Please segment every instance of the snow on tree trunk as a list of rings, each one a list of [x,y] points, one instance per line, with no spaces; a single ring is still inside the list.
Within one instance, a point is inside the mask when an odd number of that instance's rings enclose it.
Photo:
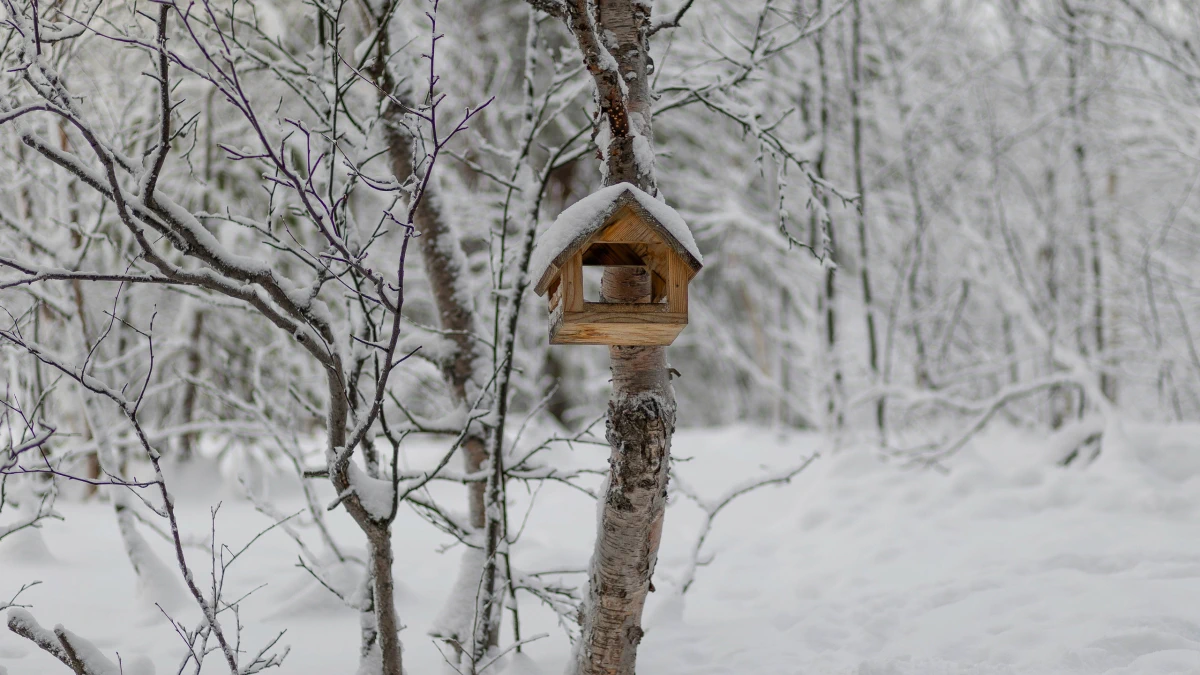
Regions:
[[[186,596],[175,572],[155,554],[146,541],[137,530],[133,511],[134,505],[133,498],[127,491],[118,490],[110,493],[119,532],[126,552],[136,576],[138,594],[149,603],[158,603],[168,610],[174,610],[186,603]],[[97,409],[102,403],[90,396],[82,396],[82,408],[92,436],[97,442],[97,457],[105,474],[123,478],[126,458],[111,436],[103,412]]]
[[[360,672],[373,673],[374,664],[378,664],[378,672],[382,675],[402,675],[402,650],[399,636],[400,624],[394,602],[393,558],[390,523],[379,519],[364,503],[353,489],[349,455],[343,461],[330,461],[330,479],[338,493],[350,495],[342,503],[368,539],[369,570],[364,573],[366,583],[370,583],[376,630],[373,634],[364,625]],[[341,389],[341,365],[339,359],[329,374],[330,405],[327,422],[328,443],[327,452],[332,459],[347,442],[346,426],[349,414],[349,404]],[[368,644],[368,638],[375,641]]]
[[[139,595],[148,603],[158,604],[167,611],[174,611],[186,605],[188,599],[185,591],[178,578],[178,574],[155,554],[146,540],[137,530],[133,509],[134,505],[128,493],[115,491],[111,493],[116,517],[124,548],[137,577],[137,587]]]
[[[95,645],[66,629],[60,624],[49,630],[41,626],[29,612],[19,607],[9,611],[7,624],[11,631],[33,642],[39,647],[62,662],[78,675],[119,675],[126,670],[119,667],[104,655]]]
[[[460,238],[440,201],[437,185],[430,181],[414,215],[414,224],[421,235],[416,239],[437,312],[440,328],[453,347],[441,362],[442,378],[455,404],[465,409],[473,402],[486,375],[477,374],[485,362],[478,348],[477,321],[468,284],[466,257],[460,245]],[[404,123],[404,112],[393,97],[411,98],[385,65],[390,57],[390,40],[387,34],[388,16],[377,16],[374,23],[381,27],[372,75],[381,85],[380,101],[383,106],[384,136],[393,175],[402,183],[411,176],[421,177],[423,170],[414,164],[412,135]],[[487,449],[482,429],[474,429],[462,442],[465,471],[470,474],[481,471],[487,458]],[[469,521],[472,528],[482,532],[487,524],[485,509],[485,482],[472,482],[467,485]],[[430,630],[431,634],[463,644],[467,642],[471,633],[471,624],[449,624],[439,620]],[[460,598],[450,597],[440,617],[447,620],[463,615],[455,609],[462,604]],[[484,570],[464,567],[459,576],[470,575],[480,579]],[[491,647],[497,644],[498,635],[497,630],[485,638]],[[463,565],[474,564],[478,558],[468,555],[463,558]]]

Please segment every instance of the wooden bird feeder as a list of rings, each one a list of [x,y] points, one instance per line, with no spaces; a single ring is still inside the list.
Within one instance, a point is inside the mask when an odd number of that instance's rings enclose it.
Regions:
[[[538,280],[534,289],[540,297],[548,294],[550,343],[640,346],[670,345],[688,323],[688,285],[703,265],[689,228],[675,210],[627,182],[601,189],[569,207],[541,237],[530,264],[531,277]],[[585,302],[583,270],[588,267],[630,266],[644,269],[650,278],[650,293],[634,303]]]

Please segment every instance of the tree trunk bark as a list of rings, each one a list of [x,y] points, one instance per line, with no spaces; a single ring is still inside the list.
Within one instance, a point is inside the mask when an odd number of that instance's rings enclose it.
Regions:
[[[818,294],[818,308],[823,320],[826,368],[830,375],[825,387],[828,399],[826,411],[826,428],[839,433],[844,427],[844,390],[843,377],[837,343],[837,318],[836,267],[831,265],[824,268],[824,279]],[[813,38],[817,58],[820,89],[818,120],[821,143],[814,162],[815,172],[822,178],[826,178],[826,153],[831,143],[831,105],[825,30],[821,29]],[[814,237],[813,248],[818,248],[835,263],[840,259],[836,233],[829,215],[830,205],[828,194],[823,191],[821,197],[824,208],[823,222],[813,224],[814,230],[823,241],[819,241]],[[821,16],[825,11],[824,0],[818,0],[817,11]],[[819,219],[814,212],[814,221]]]
[[[453,402],[462,408],[472,404],[479,392],[476,388],[483,385],[475,377],[482,355],[477,347],[477,320],[467,283],[466,258],[461,248],[459,236],[442,208],[436,185],[430,181],[414,216],[414,224],[421,235],[416,239],[437,311],[439,326],[454,348],[441,364],[442,376]],[[379,32],[375,60],[367,71],[380,86],[383,128],[391,168],[396,179],[402,182],[420,171],[414,166],[412,151],[413,137],[404,123],[404,112],[390,97],[412,100],[405,92],[397,90],[398,83],[387,67],[387,60],[391,55],[387,27],[390,16],[374,16],[373,20]],[[467,485],[469,522],[482,546],[487,525],[486,484],[477,480]],[[471,429],[461,445],[466,473],[476,473],[482,470],[488,456],[484,429]],[[457,645],[468,645],[472,626],[437,625],[431,631]],[[498,630],[489,630],[483,639],[490,648],[498,644]],[[462,564],[472,564],[476,556],[465,555]],[[455,605],[457,598],[449,598],[448,602]],[[485,589],[482,593],[490,595],[493,589]],[[484,569],[476,571],[482,577]],[[462,569],[459,576],[470,570]]]
[[[656,561],[665,512],[671,438],[674,430],[676,404],[668,373],[665,347],[611,346],[612,392],[608,407],[607,438],[611,447],[610,470],[600,507],[597,537],[589,572],[589,584],[582,611],[582,630],[575,654],[575,672],[579,674],[633,675],[637,649],[644,633],[640,622]],[[647,68],[649,8],[632,0],[600,0],[596,3],[599,33],[608,37],[607,45],[626,80],[625,119],[609,118],[609,140],[606,159],[606,185],[629,181],[652,194],[657,192],[654,176],[650,96]],[[627,267],[606,269],[602,282],[603,302],[646,302],[650,295],[650,280],[645,270]]]
[[[880,373],[878,340],[873,296],[869,271],[869,250],[866,202],[866,183],[864,173],[863,122],[861,98],[863,82],[862,73],[862,39],[861,35],[862,15],[861,0],[853,0],[852,9],[851,64],[852,83],[849,89],[852,118],[853,167],[856,189],[859,196],[857,222],[860,250],[859,264],[866,323],[868,347],[868,363],[873,379],[878,382]],[[876,423],[882,442],[886,437],[886,414],[885,399],[881,397],[876,404]]]
[[[415,215],[414,222],[421,236],[416,238],[437,311],[440,328],[454,345],[453,351],[441,365],[443,379],[450,391],[452,401],[459,406],[469,406],[476,393],[471,387],[479,385],[472,380],[479,354],[476,348],[476,320],[466,283],[466,262],[458,237],[439,204],[437,191],[432,182],[427,188]],[[386,134],[393,173],[400,181],[414,173],[410,150],[412,139],[396,125],[389,125]],[[464,468],[469,474],[480,471],[486,458],[486,448],[483,434],[476,429],[463,441]],[[483,482],[473,482],[468,485],[469,518],[472,527],[481,530],[485,527],[485,488]]]
[[[453,351],[441,365],[443,379],[455,404],[464,408],[471,405],[478,393],[474,388],[482,384],[473,380],[477,365],[476,320],[466,283],[466,261],[457,235],[440,207],[436,188],[430,182],[413,219],[421,236],[416,239],[438,314],[439,326],[454,346]],[[394,174],[400,181],[414,172],[410,149],[412,140],[397,122],[388,122],[385,133]],[[469,522],[482,545],[487,524],[486,509],[486,483],[478,481],[467,484]],[[488,456],[483,430],[475,427],[464,440],[462,450],[465,471],[470,474],[481,472]],[[470,635],[471,625],[458,626],[436,626],[432,629],[440,636],[451,639],[457,644],[466,645]],[[490,631],[484,640],[490,648],[498,644],[498,631]],[[472,564],[476,556],[463,556],[463,564]],[[401,114],[399,107],[390,106],[398,121]],[[455,604],[455,597],[447,601]]]
[[[342,463],[330,462],[330,479],[339,494],[350,494],[341,504],[368,538],[369,568],[367,573],[371,582],[372,600],[363,600],[374,604],[376,638],[379,650],[379,663],[382,675],[403,675],[401,642],[399,636],[400,624],[394,602],[393,556],[392,552],[390,523],[377,520],[369,513],[353,490],[349,477],[349,463],[354,460],[348,454]],[[327,451],[331,457],[346,445],[347,439],[347,424],[350,412],[349,402],[342,384],[345,380],[339,358],[327,373],[330,400],[327,423],[328,445]],[[364,643],[364,659],[374,658],[369,645]],[[364,662],[361,670],[367,670]]]
[[[1088,122],[1088,97],[1081,90],[1080,81],[1083,62],[1086,57],[1086,42],[1079,38],[1076,25],[1077,14],[1067,2],[1062,5],[1070,21],[1067,32],[1068,50],[1068,97],[1073,136],[1073,153],[1080,184],[1080,200],[1086,223],[1088,246],[1090,286],[1082,295],[1091,300],[1091,324],[1093,356],[1100,371],[1100,392],[1111,401],[1113,399],[1111,377],[1104,371],[1105,333],[1105,308],[1103,295],[1102,252],[1099,221],[1091,171],[1088,166],[1085,127]]]
[[[610,352],[613,392],[608,406],[607,438],[611,446],[610,473],[600,509],[600,524],[589,574],[589,588],[584,607],[582,632],[577,654],[577,672],[581,674],[633,674],[637,648],[642,637],[641,616],[657,557],[665,511],[671,437],[674,429],[675,401],[668,377],[665,348],[612,346]],[[603,300],[610,302],[634,302],[645,299],[650,293],[649,277],[642,271],[618,268],[605,271]]]
[[[203,326],[205,314],[203,308],[199,308],[194,311],[193,327],[189,337],[190,341],[186,359],[188,376],[192,378],[185,382],[181,411],[183,425],[190,425],[194,420],[198,389],[195,383],[199,376],[202,363],[201,341],[203,337]],[[199,439],[199,432],[189,431],[182,435],[180,449],[179,461],[186,462],[193,459]]]

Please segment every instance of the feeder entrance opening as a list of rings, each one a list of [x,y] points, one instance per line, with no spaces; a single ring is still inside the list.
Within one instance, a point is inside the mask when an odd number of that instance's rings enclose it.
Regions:
[[[665,304],[668,272],[665,263],[665,251],[655,250],[662,247],[657,245],[621,243],[594,243],[587,246],[582,253],[584,296],[586,302],[598,303],[603,302],[601,290],[604,269],[611,267],[623,267],[634,268],[642,273],[629,279],[642,293],[637,300],[626,300],[626,302]],[[631,297],[633,293],[621,292],[622,297]]]

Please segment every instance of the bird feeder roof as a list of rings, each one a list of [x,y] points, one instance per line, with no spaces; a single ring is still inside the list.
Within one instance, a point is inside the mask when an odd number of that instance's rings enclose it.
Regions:
[[[545,293],[555,275],[569,257],[581,249],[599,232],[616,221],[624,209],[629,209],[654,230],[668,247],[687,265],[693,276],[702,266],[702,258],[691,232],[683,218],[671,207],[629,183],[621,183],[604,188],[585,197],[563,211],[554,222],[540,237],[531,258],[529,272],[532,279],[536,279],[535,291],[539,296]]]

